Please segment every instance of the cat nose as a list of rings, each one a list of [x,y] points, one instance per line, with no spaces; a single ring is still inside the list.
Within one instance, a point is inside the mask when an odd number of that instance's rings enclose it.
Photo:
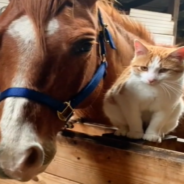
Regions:
[[[149,80],[149,84],[153,84],[158,80],[154,79],[149,79],[148,82]]]

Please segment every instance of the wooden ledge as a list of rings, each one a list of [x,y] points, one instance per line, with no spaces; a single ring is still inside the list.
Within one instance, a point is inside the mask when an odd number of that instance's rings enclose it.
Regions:
[[[184,153],[160,148],[154,146],[146,145],[146,143],[140,140],[136,142],[129,141],[115,138],[108,135],[102,136],[93,136],[75,132],[68,131],[64,131],[58,144],[58,151],[56,157],[53,162],[47,170],[48,174],[53,172],[58,176],[83,184],[154,184],[162,184],[166,183],[171,184],[183,184],[184,178]],[[163,142],[176,142],[184,147],[183,142],[177,141],[176,137],[171,137]]]
[[[181,139],[176,136],[169,135],[161,142],[163,143],[156,143],[140,140],[137,141],[123,138],[121,137],[119,138],[115,136],[110,135],[113,134],[116,129],[116,128],[104,126],[103,125],[95,124],[84,123],[82,124],[78,123],[80,124],[75,124],[75,128],[70,131],[76,132],[74,133],[82,133],[80,136],[86,134],[90,136],[104,136],[107,138],[117,140],[115,141],[121,140],[133,142],[144,145],[148,145],[152,146],[166,149],[176,151],[183,152],[184,154],[184,139],[181,138]],[[100,137],[99,139],[102,141],[102,140]],[[80,135],[78,134],[78,136]]]
[[[155,156],[157,155],[165,157],[171,157],[177,160],[181,158],[183,162],[184,157],[184,153],[171,148],[175,148],[177,146],[171,146],[174,144],[184,148],[184,141],[183,139],[179,139],[175,136],[170,135],[165,138],[162,142],[163,143],[154,143],[142,140],[132,140],[127,138],[119,137],[115,136],[111,134],[105,134],[101,136],[93,136],[82,133],[66,130],[61,133],[61,137],[68,139],[68,138],[75,144],[77,144],[78,140],[80,142],[88,142],[101,146],[108,146],[108,147],[113,149],[114,148],[121,149],[125,151],[131,151],[143,154],[147,154]],[[172,156],[169,155],[171,154]]]

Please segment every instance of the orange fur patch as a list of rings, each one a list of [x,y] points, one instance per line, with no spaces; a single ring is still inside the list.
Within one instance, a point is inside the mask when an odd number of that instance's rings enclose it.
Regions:
[[[169,70],[172,72],[183,72],[184,68],[183,64],[182,64],[174,58],[168,56],[177,49],[176,48],[159,46],[153,46],[147,45],[146,47],[148,50],[148,54],[144,55],[140,57],[134,57],[132,61],[131,65],[134,69],[134,71],[138,73],[142,72],[143,71],[139,68],[142,67],[148,67],[151,61],[152,62],[155,57],[159,57],[160,58],[160,62],[161,68],[164,68]]]
[[[137,57],[134,57],[131,63],[122,73],[116,81],[110,90],[107,92],[106,97],[111,104],[116,104],[116,102],[113,97],[114,94],[122,94],[125,84],[129,77],[131,72],[132,67],[135,73],[139,73],[143,72],[141,69],[141,67],[148,67],[151,61],[152,62],[155,57],[159,57],[160,59],[160,64],[161,68],[170,70],[168,72],[172,73],[173,75],[176,73],[183,72],[184,70],[184,64],[183,64],[175,59],[176,58],[169,57],[171,53],[175,51],[178,48],[174,47],[158,46],[146,45],[147,50],[148,48],[148,53],[145,55]]]

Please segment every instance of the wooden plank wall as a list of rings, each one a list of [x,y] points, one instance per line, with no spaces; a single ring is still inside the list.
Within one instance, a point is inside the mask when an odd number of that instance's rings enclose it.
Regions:
[[[143,24],[144,24],[147,29],[151,31],[150,32],[158,34],[171,35],[173,35],[174,29],[174,22],[172,20],[172,16],[171,14],[161,13],[154,12],[150,11],[140,10],[135,9],[131,9],[130,13],[130,17],[131,17],[139,21]]]
[[[170,13],[174,16],[172,16],[172,20],[174,21],[174,31],[173,29],[174,33],[174,38],[175,38],[174,42],[176,42],[177,33],[178,19],[179,15],[180,3],[182,1],[178,0],[169,0],[169,4],[168,13]]]
[[[143,10],[135,9],[131,9],[130,12],[129,16],[134,19],[140,22],[153,34],[153,38],[157,44],[173,45],[175,42],[175,38],[174,31],[175,21],[172,20],[172,14],[166,13],[155,12]]]

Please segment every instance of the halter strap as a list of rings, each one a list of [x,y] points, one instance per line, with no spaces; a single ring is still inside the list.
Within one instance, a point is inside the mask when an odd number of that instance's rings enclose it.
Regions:
[[[10,88],[6,90],[0,94],[0,101],[1,101],[9,97],[24,98],[28,99],[41,104],[49,106],[52,109],[58,112],[58,114],[59,118],[63,121],[66,121],[71,117],[72,113],[71,111],[67,116],[68,110],[74,111],[72,110],[75,108],[91,94],[97,86],[101,80],[104,76],[106,70],[107,64],[106,62],[102,62],[100,66],[95,74],[92,79],[87,86],[80,91],[75,97],[68,102],[65,102],[63,103],[56,100],[47,95],[37,91],[25,88]],[[65,116],[65,115],[67,115],[66,119]]]
[[[99,41],[101,52],[102,61],[100,65],[95,74],[89,83],[75,96],[69,101],[67,102],[60,102],[47,95],[37,91],[25,88],[20,88],[14,87],[16,88],[10,88],[4,91],[0,94],[0,101],[10,97],[23,98],[25,98],[41,104],[45,105],[49,107],[53,110],[56,111],[58,116],[60,120],[67,122],[69,118],[73,115],[73,109],[75,108],[89,96],[95,89],[99,84],[102,79],[104,78],[106,71],[107,66],[106,57],[105,59],[106,53],[105,42],[109,43],[112,49],[116,49],[111,35],[107,28],[107,25],[104,24],[100,10],[98,10],[98,18],[102,29],[99,33]]]

